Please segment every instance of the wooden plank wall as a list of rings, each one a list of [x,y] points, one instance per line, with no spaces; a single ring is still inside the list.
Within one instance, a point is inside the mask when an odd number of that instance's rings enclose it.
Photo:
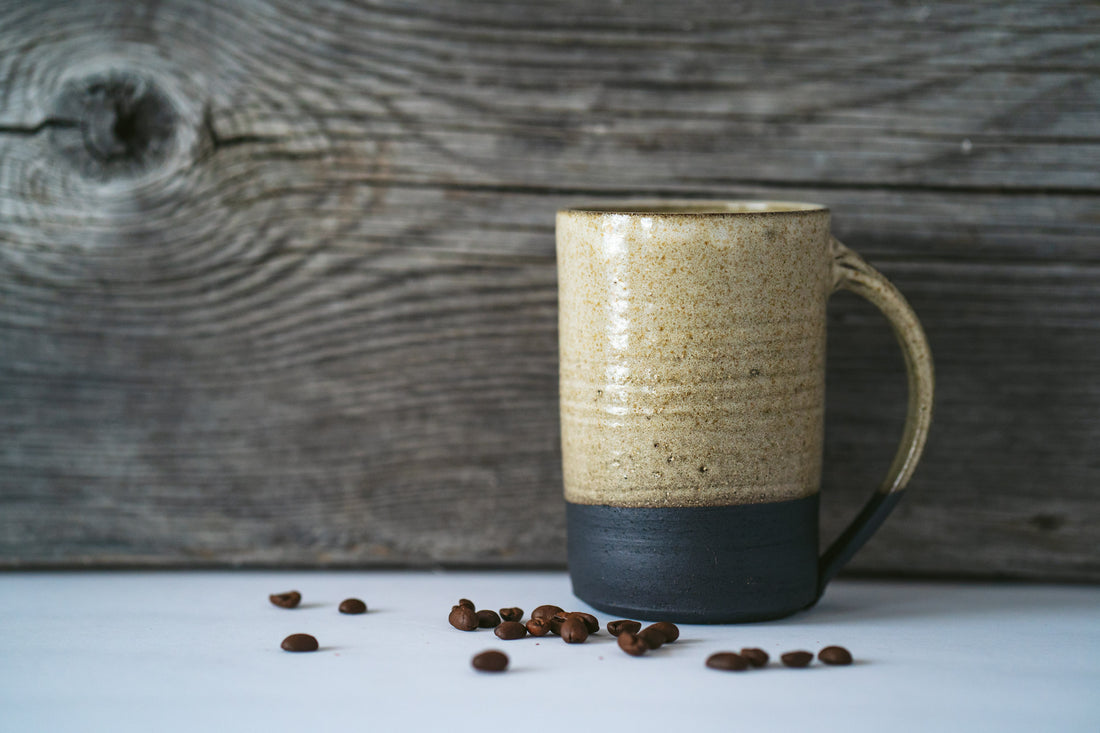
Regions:
[[[923,318],[937,360],[938,401],[931,439],[907,500],[851,567],[863,572],[1100,581],[1100,194],[1100,7],[1091,2],[599,2],[592,0],[420,0],[365,2],[10,2],[0,4],[0,567],[399,564],[561,565],[564,546],[558,442],[553,212],[562,204],[627,196],[809,199],[832,206],[836,234],[894,280]],[[900,431],[905,398],[902,361],[883,318],[852,295],[831,302],[823,535],[837,532],[883,475]]]

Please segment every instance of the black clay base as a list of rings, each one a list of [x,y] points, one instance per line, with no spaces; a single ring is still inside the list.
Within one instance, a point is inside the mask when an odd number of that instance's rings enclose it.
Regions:
[[[814,604],[818,596],[818,495],[801,499],[774,503],[736,506],[679,508],[627,508],[567,503],[568,563],[575,595],[597,609],[625,617],[692,623],[733,623],[778,619]]]

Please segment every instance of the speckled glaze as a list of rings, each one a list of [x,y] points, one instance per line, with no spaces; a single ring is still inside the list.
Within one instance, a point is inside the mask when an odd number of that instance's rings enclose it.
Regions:
[[[880,274],[830,235],[830,213],[823,205],[782,202],[658,202],[566,209],[557,214],[562,449],[571,570],[577,595],[604,610],[671,615],[699,621],[754,620],[784,615],[814,602],[828,581],[871,535],[897,502],[920,457],[931,419],[933,380],[931,356],[920,323],[901,294]],[[907,360],[910,400],[903,438],[887,477],[865,509],[821,558],[817,558],[817,502],[823,447],[826,302],[837,289],[849,289],[871,300],[889,319]],[[617,586],[608,579],[619,575],[633,580]],[[665,592],[673,576],[684,587]]]
[[[561,367],[560,378],[565,495],[568,502],[640,507],[729,505],[801,498],[816,492],[821,469],[824,397],[825,305],[832,286],[829,213],[824,207],[784,209],[774,204],[760,211],[730,205],[737,214],[564,211],[557,215]]]

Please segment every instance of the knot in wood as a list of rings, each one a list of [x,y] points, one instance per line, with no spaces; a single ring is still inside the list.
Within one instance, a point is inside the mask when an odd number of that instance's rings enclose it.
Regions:
[[[83,144],[78,146],[65,146],[65,155],[82,171],[97,178],[111,178],[135,175],[163,162],[172,148],[179,122],[179,114],[169,98],[153,81],[129,72],[115,71],[108,74],[88,77],[68,83],[57,101],[58,116],[69,120],[78,127]]]

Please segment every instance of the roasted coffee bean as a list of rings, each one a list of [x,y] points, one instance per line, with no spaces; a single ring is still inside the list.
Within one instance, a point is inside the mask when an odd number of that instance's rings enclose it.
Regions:
[[[829,665],[850,665],[853,661],[851,654],[846,648],[838,646],[829,646],[822,649],[818,655],[818,659],[822,662]]]
[[[531,618],[546,618],[548,620],[556,614],[560,614],[564,613],[563,609],[554,605],[543,605],[536,608],[531,614]]]
[[[564,642],[572,644],[585,642],[590,634],[583,620],[572,616],[565,619],[561,624],[559,633]]]
[[[636,634],[624,631],[618,635],[617,640],[618,646],[626,653],[633,656],[642,656],[651,648],[643,639],[639,638]]]
[[[545,636],[550,630],[550,623],[547,619],[541,618],[533,618],[528,620],[525,627],[530,635],[534,636]]]
[[[584,624],[589,634],[596,633],[599,629],[599,622],[593,615],[582,612],[562,612],[556,614],[549,619],[550,625],[550,631],[555,634],[560,635],[560,630],[564,621],[571,618],[575,618]]]
[[[680,633],[678,627],[674,624],[667,622],[658,622],[651,625],[651,628],[658,630],[664,635],[667,643],[674,643],[679,637]]]
[[[281,648],[289,652],[308,652],[317,651],[319,647],[317,639],[309,634],[298,633],[287,636],[281,643]]]
[[[633,620],[617,620],[609,622],[606,626],[608,633],[616,637],[623,633],[636,634],[641,628],[641,623]]]
[[[781,655],[781,661],[786,666],[796,668],[802,668],[807,666],[812,662],[814,655],[809,652],[800,650],[785,653]]]
[[[521,638],[527,635],[527,629],[523,624],[517,621],[504,621],[495,628],[494,633],[503,640],[512,640]]]
[[[288,592],[268,595],[271,603],[281,608],[292,609],[297,607],[301,601],[301,594],[297,591],[290,591]]]
[[[488,650],[475,655],[472,659],[472,666],[477,670],[487,672],[502,672],[507,668],[509,661],[507,655],[502,652],[494,650]]]
[[[455,628],[464,631],[472,631],[478,628],[478,620],[476,612],[471,607],[458,605],[452,608],[448,620],[451,625]]]
[[[458,601],[457,605],[469,608],[472,610],[476,610],[475,604],[469,599],[462,598]]]
[[[599,631],[600,626],[597,618],[591,614],[584,612],[571,612],[565,615],[580,619],[584,624],[589,634],[593,634]]]
[[[487,610],[476,611],[476,616],[479,628],[494,628],[500,625],[501,619],[499,615],[494,611],[485,609]]]
[[[339,612],[345,614],[361,614],[366,613],[367,609],[366,604],[362,600],[355,598],[349,598],[340,603],[338,608]]]
[[[742,656],[733,652],[720,652],[711,655],[705,663],[708,668],[726,671],[742,671],[747,669],[750,663]]]
[[[499,612],[500,617],[505,621],[521,621],[524,614],[523,610],[517,607],[513,607],[511,608],[502,608]]]
[[[646,643],[653,650],[660,648],[668,640],[662,630],[651,625],[637,633],[637,637]]]
[[[765,666],[768,662],[770,658],[766,651],[758,648],[742,648],[739,655],[744,658],[754,667],[760,668]]]

